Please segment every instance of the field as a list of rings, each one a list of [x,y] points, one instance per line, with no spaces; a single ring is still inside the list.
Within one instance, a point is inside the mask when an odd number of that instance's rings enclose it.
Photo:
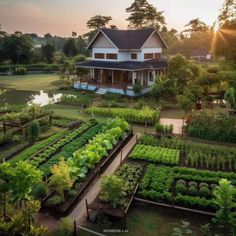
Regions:
[[[53,82],[59,79],[59,76],[54,74],[38,74],[34,75],[30,75],[4,76],[0,76],[0,88],[13,89],[19,90],[36,91],[45,90],[43,91],[48,91],[56,89],[57,87],[51,84]]]

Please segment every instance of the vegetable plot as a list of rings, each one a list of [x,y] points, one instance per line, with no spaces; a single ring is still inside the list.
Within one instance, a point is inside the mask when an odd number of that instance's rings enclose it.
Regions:
[[[116,117],[121,117],[125,119],[126,121],[131,122],[142,124],[146,123],[150,125],[154,125],[159,119],[160,113],[160,111],[155,110],[148,107],[145,107],[140,110],[136,109],[126,108],[108,108],[96,107],[93,107],[86,109],[85,112],[91,114],[96,114],[101,116]]]
[[[130,156],[133,159],[139,159],[164,164],[177,165],[179,162],[180,155],[180,151],[178,150],[168,148],[156,147],[145,145],[136,145],[136,146]]]
[[[139,193],[142,197],[150,199],[156,201],[166,201],[170,203],[180,204],[185,206],[192,207],[209,208],[207,209],[215,210],[216,208],[212,194],[213,190],[218,184],[220,179],[224,178],[230,180],[233,185],[236,185],[236,173],[230,173],[205,171],[181,167],[167,167],[161,166],[149,165],[145,173],[140,185],[140,189]]]

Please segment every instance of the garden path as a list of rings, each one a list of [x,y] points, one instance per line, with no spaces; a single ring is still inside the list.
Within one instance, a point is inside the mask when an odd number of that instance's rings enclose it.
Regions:
[[[86,214],[86,209],[85,202],[86,198],[88,202],[89,203],[93,202],[99,193],[100,191],[100,186],[101,178],[100,178],[96,180],[96,181],[86,194],[81,200],[75,208],[71,213],[70,216],[73,221],[75,220],[80,224],[82,223]],[[108,175],[114,173],[119,166],[120,165],[121,157],[121,151],[114,159],[113,161],[106,170],[103,175]],[[122,150],[122,161],[126,157],[136,142],[136,134],[127,144]]]
[[[165,125],[171,125],[172,123],[173,127],[173,134],[182,134],[183,119],[176,119],[164,118],[160,118],[160,124]]]

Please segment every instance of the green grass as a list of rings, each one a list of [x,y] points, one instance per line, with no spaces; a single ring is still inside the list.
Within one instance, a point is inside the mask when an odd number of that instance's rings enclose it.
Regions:
[[[40,91],[41,90],[47,91],[57,89],[57,87],[51,84],[54,81],[58,80],[60,76],[53,74],[37,74],[35,75],[29,75],[9,76],[0,76],[0,88],[4,88],[20,90]]]
[[[136,207],[130,209],[128,213],[127,220],[127,228],[128,232],[120,233],[118,235],[141,236],[145,235],[150,236],[168,236],[172,235],[174,227],[181,227],[181,219],[191,223],[190,229],[194,232],[190,235],[195,236],[201,235],[200,226],[207,223],[210,223],[210,219],[207,219],[203,217],[199,217],[198,215],[182,216],[182,214],[178,214],[172,215],[170,210],[166,209],[157,208],[153,208],[148,209],[144,207]],[[103,233],[107,235],[116,235],[119,233],[107,233],[103,230],[112,229],[122,229],[122,224],[117,222],[109,228],[100,224],[94,224],[87,221],[83,226],[90,229],[100,233]],[[78,235],[84,236],[89,234],[84,231],[80,230]]]

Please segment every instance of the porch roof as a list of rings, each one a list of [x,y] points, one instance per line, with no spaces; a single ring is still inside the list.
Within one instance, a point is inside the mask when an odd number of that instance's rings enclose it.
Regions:
[[[149,60],[140,62],[134,61],[110,62],[112,61],[100,61],[94,60],[82,62],[77,64],[76,66],[79,68],[91,68],[106,69],[123,70],[134,71],[148,69],[154,69],[167,68],[167,61],[162,59],[155,59],[153,60]]]

